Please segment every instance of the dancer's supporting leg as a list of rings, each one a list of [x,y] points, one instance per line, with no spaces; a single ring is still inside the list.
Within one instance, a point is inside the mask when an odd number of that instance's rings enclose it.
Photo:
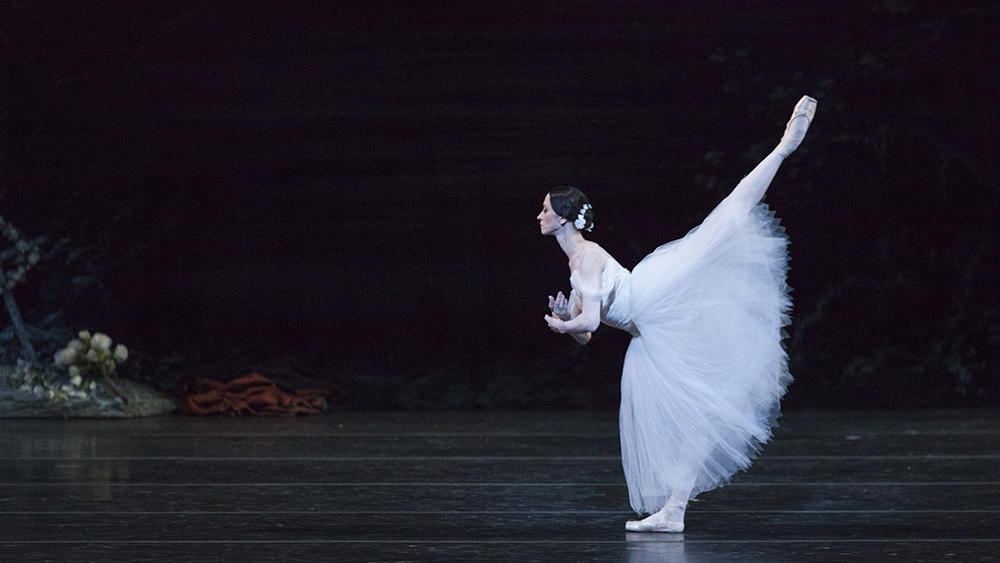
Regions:
[[[676,487],[663,507],[657,512],[640,521],[627,521],[625,530],[633,532],[665,532],[678,533],[684,531],[684,518],[693,485],[686,484],[680,487]]]

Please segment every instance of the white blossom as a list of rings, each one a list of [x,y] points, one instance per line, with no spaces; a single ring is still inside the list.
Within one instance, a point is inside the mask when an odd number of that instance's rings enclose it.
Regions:
[[[574,226],[579,230],[582,230],[586,227],[587,223],[585,216],[587,210],[592,209],[592,206],[588,203],[582,206],[579,212],[577,217],[574,222]]]
[[[69,366],[77,359],[77,350],[70,346],[67,347],[58,351],[54,354],[54,364],[61,366]]]
[[[128,357],[128,350],[123,344],[119,344],[115,347],[113,356],[115,361],[120,364],[126,361]]]
[[[87,353],[85,357],[88,361],[96,363],[98,360],[98,352],[95,348],[91,348]]]
[[[89,331],[85,330],[81,330],[78,334],[79,339],[82,340],[89,340],[91,337]]]
[[[109,351],[111,347],[112,341],[110,337],[103,333],[95,333],[91,338],[90,343],[92,348],[95,348],[104,351]]]
[[[76,375],[71,378],[70,383],[74,386],[79,388],[82,384],[82,378],[80,375]]]
[[[73,365],[71,366],[70,366],[68,371],[71,378],[77,378],[81,377],[81,370],[79,366]]]

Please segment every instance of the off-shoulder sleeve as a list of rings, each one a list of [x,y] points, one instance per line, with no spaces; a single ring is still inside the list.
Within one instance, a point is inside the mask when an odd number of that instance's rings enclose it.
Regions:
[[[606,300],[613,287],[608,283],[608,287],[595,287],[584,280],[576,270],[570,276],[571,288],[582,298],[598,300],[602,302]],[[602,278],[603,280],[603,271]]]

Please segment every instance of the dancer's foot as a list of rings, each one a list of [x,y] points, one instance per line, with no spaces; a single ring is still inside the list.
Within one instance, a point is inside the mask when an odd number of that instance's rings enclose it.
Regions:
[[[817,103],[815,99],[807,96],[803,96],[796,105],[792,115],[786,126],[786,129],[776,150],[785,157],[786,157],[797,148],[803,139],[815,114]]]
[[[678,533],[683,532],[684,528],[683,520],[686,503],[668,502],[667,506],[656,513],[642,520],[634,521],[628,521],[626,524],[626,531],[633,532],[661,532]]]
[[[656,532],[679,533],[684,531],[684,524],[673,522],[662,517],[658,513],[644,519],[636,521],[628,521],[625,526],[627,532]]]

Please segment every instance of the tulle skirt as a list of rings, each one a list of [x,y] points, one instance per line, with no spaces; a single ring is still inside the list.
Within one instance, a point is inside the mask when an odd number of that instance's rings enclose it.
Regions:
[[[632,339],[625,357],[621,387],[620,431],[623,462],[632,508],[640,514],[657,512],[673,493],[688,498],[725,483],[736,471],[746,468],[770,436],[779,414],[779,402],[792,378],[787,371],[787,355],[782,344],[783,326],[788,325],[791,305],[787,283],[787,239],[774,216],[765,205],[754,206],[748,212],[725,200],[702,224],[682,239],[658,248],[635,267],[630,278],[632,318],[640,334]]]

